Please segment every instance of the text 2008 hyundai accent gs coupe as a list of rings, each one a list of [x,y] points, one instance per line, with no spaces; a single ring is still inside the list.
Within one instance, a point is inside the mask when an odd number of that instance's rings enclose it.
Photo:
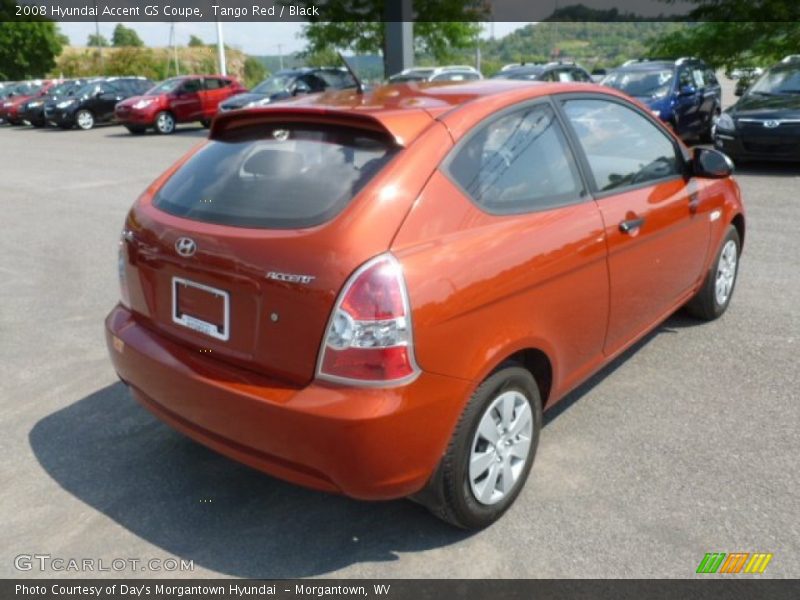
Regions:
[[[124,227],[118,260],[123,298],[106,319],[108,346],[116,371],[141,403],[179,431],[228,456],[286,480],[363,499],[416,498],[452,524],[475,529],[493,522],[515,501],[530,471],[545,410],[683,305],[705,320],[720,317],[731,301],[745,229],[743,206],[727,157],[713,150],[689,151],[647,110],[611,89],[582,84],[527,84],[506,80],[445,86],[408,84],[384,86],[369,93],[333,92],[267,108],[223,114],[214,123],[209,140],[154,182],[133,206]]]

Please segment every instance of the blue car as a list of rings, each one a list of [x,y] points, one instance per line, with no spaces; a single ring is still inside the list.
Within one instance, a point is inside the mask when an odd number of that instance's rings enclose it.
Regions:
[[[648,106],[655,115],[668,124],[683,138],[698,138],[704,142],[712,139],[714,127],[721,113],[721,87],[712,69],[702,60],[694,58],[682,58],[677,60],[630,60],[609,74],[602,80],[603,84],[624,92]]]

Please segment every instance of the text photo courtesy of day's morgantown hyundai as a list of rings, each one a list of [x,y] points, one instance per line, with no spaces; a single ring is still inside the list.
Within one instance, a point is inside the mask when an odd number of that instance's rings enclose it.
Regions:
[[[593,596],[795,598],[800,567],[800,398],[797,359],[800,324],[800,202],[800,24],[797,6],[782,0],[613,3],[589,5],[351,0],[152,4],[50,0],[3,4],[0,31],[0,195],[3,206],[0,330],[4,540],[0,566],[2,598],[211,598]]]

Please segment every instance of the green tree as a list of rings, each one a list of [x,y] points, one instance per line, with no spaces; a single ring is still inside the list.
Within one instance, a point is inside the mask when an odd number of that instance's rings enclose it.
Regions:
[[[120,23],[114,29],[112,37],[112,43],[114,47],[140,47],[145,46],[143,42],[135,31],[131,28],[126,27]]]
[[[268,72],[266,68],[262,62],[256,58],[249,56],[244,60],[244,83],[248,88],[252,88],[260,82],[267,78]]]
[[[765,66],[778,61],[788,54],[797,53],[800,48],[800,24],[796,21],[709,21],[677,31],[662,37],[653,43],[650,50],[654,56],[677,57],[690,55],[699,57],[717,68],[722,68],[729,72],[735,67],[750,66]],[[757,0],[753,3],[765,3]]]
[[[361,54],[380,53],[385,59],[386,53],[385,22],[321,22],[311,23],[305,26],[302,34],[307,40],[306,54],[310,56],[329,54],[333,49],[354,51]],[[478,23],[458,22],[414,22],[414,50],[416,55],[431,55],[436,62],[445,62],[451,59],[458,50],[474,46],[480,27]]]
[[[108,40],[104,36],[100,34],[91,34],[88,36],[87,45],[89,47],[107,47],[110,45]]]
[[[55,23],[48,21],[37,21],[35,22],[0,22],[0,79],[19,80],[43,76],[55,66],[55,59],[60,53],[64,44],[64,38],[60,33]]]
[[[304,27],[303,35],[307,41],[306,54],[311,55],[331,50],[352,51],[363,54],[379,53],[386,58],[385,22],[398,18],[391,13],[394,5],[382,0],[327,0],[324,13],[332,21],[324,22],[309,18],[310,24]],[[438,62],[446,62],[466,47],[474,47],[481,26],[476,22],[488,17],[487,4],[482,0],[412,0],[414,16],[414,50],[416,55],[428,55]],[[313,0],[280,0],[301,7],[313,6]],[[348,21],[357,17],[360,21]]]
[[[205,42],[199,37],[195,35],[191,34],[190,37],[188,44],[189,47],[201,47],[205,46]]]
[[[307,66],[312,67],[339,66],[343,66],[336,51],[333,47],[328,46],[314,51],[301,53],[300,57]]]

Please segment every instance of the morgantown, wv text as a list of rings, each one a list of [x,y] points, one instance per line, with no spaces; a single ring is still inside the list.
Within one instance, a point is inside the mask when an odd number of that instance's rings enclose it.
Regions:
[[[180,598],[186,596],[194,596],[209,597],[214,596],[253,597],[276,596],[280,594],[292,594],[296,597],[319,597],[342,596],[369,597],[371,590],[374,596],[389,596],[391,585],[375,584],[370,591],[365,585],[341,585],[297,584],[293,586],[270,584],[250,585],[233,583],[228,585],[175,585],[153,584],[121,584],[99,585],[64,584],[36,585],[16,584],[15,589],[15,596],[39,596],[48,594],[62,596],[84,596],[101,598],[102,595],[111,596],[119,595],[128,598],[138,598],[150,596],[165,598]]]

